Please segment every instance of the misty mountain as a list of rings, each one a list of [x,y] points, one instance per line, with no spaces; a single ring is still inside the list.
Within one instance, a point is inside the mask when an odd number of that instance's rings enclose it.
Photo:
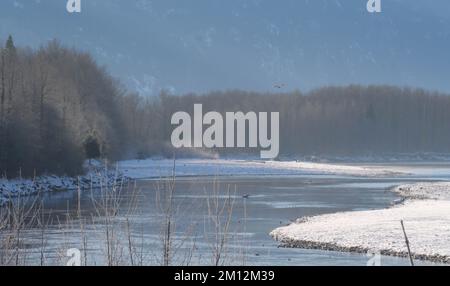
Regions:
[[[382,0],[383,13],[371,14],[366,11],[366,0],[285,0],[281,1],[259,0],[199,0],[195,1],[155,0],[82,0],[82,14],[68,14],[65,8],[66,0],[2,0],[0,4],[0,39],[5,40],[11,33],[18,45],[36,47],[55,37],[65,44],[91,53],[100,64],[104,65],[129,88],[147,95],[154,95],[164,88],[174,93],[201,92],[234,88],[259,91],[274,91],[274,85],[282,85],[285,90],[307,90],[326,85],[367,84],[387,84],[418,87],[446,92],[450,92],[450,82],[443,76],[450,71],[450,13],[450,2],[443,0],[426,1],[416,0]]]

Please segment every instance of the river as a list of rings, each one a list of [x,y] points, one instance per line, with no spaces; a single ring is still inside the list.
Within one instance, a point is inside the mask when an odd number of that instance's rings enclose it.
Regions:
[[[210,265],[215,263],[212,253],[222,237],[226,237],[221,263],[228,265],[366,265],[371,256],[367,255],[316,250],[281,248],[269,235],[270,231],[282,225],[286,225],[300,217],[347,211],[378,209],[389,207],[399,197],[388,191],[394,186],[411,182],[450,179],[450,165],[438,163],[397,164],[386,165],[412,174],[383,177],[362,177],[312,174],[273,176],[178,177],[174,184],[171,216],[172,232],[171,263],[177,265]],[[61,192],[42,195],[45,220],[49,223],[44,232],[39,228],[24,231],[24,239],[28,241],[26,264],[37,264],[40,256],[44,253],[46,264],[65,263],[65,249],[72,248],[86,249],[87,256],[86,263],[92,265],[103,264],[105,259],[105,219],[101,209],[106,204],[104,191],[94,190],[82,192]],[[161,197],[168,192],[159,179],[141,179],[117,192],[117,210],[113,214],[114,226],[110,231],[118,242],[115,250],[119,259],[128,260],[131,240],[134,264],[139,261],[147,265],[158,265],[163,263],[162,238],[166,230],[163,213],[169,200]],[[409,265],[408,259],[382,256],[381,265]],[[213,219],[220,210],[220,225],[217,229]],[[230,206],[230,227],[225,231],[228,211]],[[65,221],[68,215],[74,219],[68,225]],[[46,248],[43,252],[41,247],[44,235]],[[417,262],[424,265],[432,264],[427,262]],[[380,168],[384,164],[375,164]]]

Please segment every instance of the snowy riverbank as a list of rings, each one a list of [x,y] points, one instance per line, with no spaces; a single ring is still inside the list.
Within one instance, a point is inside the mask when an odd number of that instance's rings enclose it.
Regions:
[[[128,179],[118,168],[109,168],[104,164],[96,161],[91,163],[93,164],[86,163],[84,167],[86,173],[84,175],[76,177],[46,175],[40,176],[33,179],[0,179],[0,206],[5,205],[9,201],[20,196],[23,197],[45,192],[60,191],[75,190],[80,189],[84,190],[92,188],[107,187],[124,183]]]
[[[299,219],[296,223],[287,226],[278,228],[271,232],[271,236],[285,246],[292,247],[355,252],[379,252],[384,255],[407,256],[407,249],[401,227],[400,220],[404,221],[413,256],[417,259],[424,259],[432,261],[450,263],[450,183],[419,183],[396,187],[393,191],[405,198],[404,202],[389,209],[379,210],[348,212]]]
[[[109,170],[102,164],[97,161],[90,165],[85,163],[86,175],[74,178],[63,176],[41,176],[34,179],[14,179],[10,180],[0,179],[0,205],[4,205],[9,199],[21,196],[27,196],[43,192],[66,190],[94,188],[113,184],[126,179],[151,179],[171,176],[174,168],[174,162],[170,159],[148,159],[146,160],[136,160],[124,161],[117,163],[117,167]],[[175,161],[175,173],[177,177],[200,176],[270,176],[316,174],[359,176],[369,177],[376,176],[385,176],[397,174],[401,172],[380,167],[371,167],[304,162],[290,161],[235,160],[230,159],[180,159]]]
[[[175,161],[175,173],[177,177],[190,176],[236,176],[241,175],[245,176],[262,175],[291,175],[314,174],[325,174],[338,175],[361,176],[369,177],[376,176],[387,176],[401,173],[396,170],[377,167],[371,167],[344,165],[316,163],[310,162],[284,161],[243,160],[222,159],[180,159]],[[174,165],[173,160],[167,159],[149,159],[147,160],[140,160],[124,161],[119,163],[119,169],[128,177],[136,179],[148,179],[162,177],[171,176]]]

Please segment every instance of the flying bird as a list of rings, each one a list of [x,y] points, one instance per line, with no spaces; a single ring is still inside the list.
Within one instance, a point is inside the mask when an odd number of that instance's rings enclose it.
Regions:
[[[285,84],[276,84],[275,83],[274,88],[281,89],[285,87]]]

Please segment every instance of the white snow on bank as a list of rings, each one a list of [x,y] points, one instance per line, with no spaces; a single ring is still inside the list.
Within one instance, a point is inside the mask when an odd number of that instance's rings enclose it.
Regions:
[[[217,176],[250,175],[284,175],[319,174],[328,174],[358,176],[380,176],[398,174],[399,172],[383,168],[342,165],[314,163],[307,162],[287,161],[238,160],[224,159],[180,159],[175,161],[175,173],[177,177],[188,176]],[[173,160],[167,159],[158,160],[154,159],[147,160],[142,160],[124,161],[119,163],[119,169],[128,177],[136,179],[154,178],[171,176],[174,164]]]
[[[394,191],[400,195],[405,198],[414,199],[423,199],[446,200],[450,200],[450,182],[432,182],[430,183],[420,183],[407,185],[403,185],[395,188]]]
[[[85,164],[87,174],[78,178],[51,176],[43,176],[33,179],[0,179],[0,206],[5,204],[9,199],[19,196],[26,196],[44,192],[82,188],[98,187],[102,185],[109,185],[124,178],[129,179],[138,179],[155,178],[171,176],[174,163],[171,159],[150,159],[144,160],[121,161],[117,165],[117,170],[106,170],[101,162],[93,161],[91,165]],[[386,168],[314,163],[309,162],[283,161],[243,160],[219,159],[180,159],[175,161],[175,173],[176,177],[195,176],[230,176],[289,175],[322,174],[358,176],[381,176],[399,174],[399,172]]]
[[[122,183],[128,179],[121,172],[116,169],[109,169],[105,167],[105,165],[98,162],[92,162],[92,164],[88,164],[86,163],[84,167],[86,171],[85,175],[76,177],[45,175],[37,177],[34,179],[0,179],[0,206],[7,204],[7,202],[15,198],[28,196],[46,192],[70,190],[85,189],[104,187],[108,187]]]
[[[406,185],[395,188],[394,191],[402,194],[408,200],[403,204],[388,209],[380,210],[349,212],[332,214],[300,219],[295,223],[285,227],[278,228],[271,232],[271,236],[287,246],[306,248],[317,248],[330,250],[353,251],[361,252],[368,251],[378,251],[384,254],[403,256],[407,255],[407,250],[400,222],[404,220],[406,231],[410,242],[412,254],[417,258],[426,259],[442,262],[450,262],[450,183],[422,183],[413,185]]]

